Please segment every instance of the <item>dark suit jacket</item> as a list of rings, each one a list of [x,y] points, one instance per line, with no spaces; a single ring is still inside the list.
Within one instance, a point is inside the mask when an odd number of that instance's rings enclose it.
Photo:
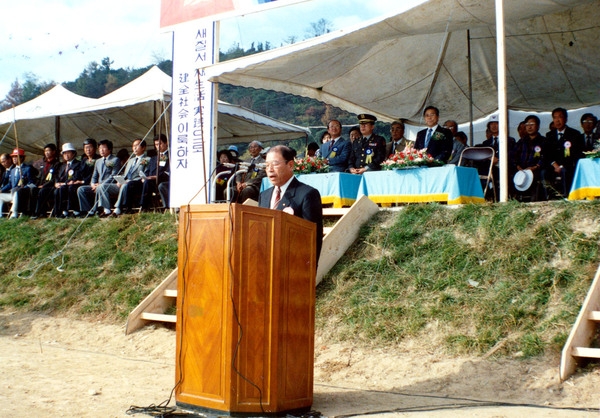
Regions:
[[[321,197],[318,190],[299,181],[294,177],[284,194],[281,198],[276,210],[282,210],[286,208],[293,208],[294,215],[317,224],[316,225],[317,262],[319,258],[322,244],[323,231],[322,208]],[[270,187],[259,195],[259,207],[269,208],[274,188]]]
[[[552,130],[546,134],[546,141],[548,157],[544,162],[549,166],[553,161],[563,166],[569,171],[574,173],[578,160],[584,157],[583,151],[584,147],[584,136],[577,130],[566,126],[562,140],[558,140],[558,134],[556,130]],[[569,150],[569,156],[565,156],[565,151],[567,147],[564,146],[566,142],[570,143]]]
[[[67,163],[64,161],[59,170],[59,173],[56,179],[56,182],[61,183],[66,183],[70,181],[76,181],[83,180],[83,167],[86,163],[73,159],[67,171]],[[73,172],[70,175],[69,172]]]
[[[333,149],[330,150],[330,141],[321,145],[320,152],[322,158],[328,158],[329,172],[344,172],[348,167],[348,160],[349,160],[352,147],[350,142],[340,137],[335,143]]]
[[[436,159],[447,163],[448,158],[450,157],[453,145],[453,139],[451,131],[438,125],[433,132],[429,145],[427,149],[427,153]],[[415,143],[415,148],[419,150],[425,148],[425,141],[428,128],[418,131]]]

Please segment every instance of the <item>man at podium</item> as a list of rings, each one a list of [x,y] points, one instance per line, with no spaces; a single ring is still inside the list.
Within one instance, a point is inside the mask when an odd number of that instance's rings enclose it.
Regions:
[[[283,211],[313,222],[317,225],[316,235],[317,239],[317,261],[318,261],[322,245],[323,227],[321,196],[318,190],[297,180],[293,173],[295,152],[289,147],[282,145],[270,147],[266,157],[266,174],[273,187],[262,192],[259,197],[259,206]]]

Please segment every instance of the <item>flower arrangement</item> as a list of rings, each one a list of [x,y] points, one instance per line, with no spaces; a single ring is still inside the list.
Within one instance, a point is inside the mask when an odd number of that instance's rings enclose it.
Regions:
[[[139,164],[140,166],[145,167],[149,164],[150,158],[148,157],[144,157],[140,160]]]
[[[594,149],[591,151],[584,151],[583,154],[584,152],[586,158],[600,158],[600,140],[598,140],[593,143]]]
[[[392,155],[385,161],[381,165],[382,170],[405,169],[404,168],[425,166],[431,167],[445,164],[441,161],[435,159],[430,155],[426,153],[427,149],[417,150],[413,148],[406,148],[404,151],[398,152]]]
[[[88,167],[94,167],[96,160],[94,159],[87,159],[86,158],[85,163]]]
[[[294,161],[294,174],[302,174],[321,173],[325,173],[329,172],[329,166],[324,158],[316,157],[307,157],[301,158],[296,158]]]

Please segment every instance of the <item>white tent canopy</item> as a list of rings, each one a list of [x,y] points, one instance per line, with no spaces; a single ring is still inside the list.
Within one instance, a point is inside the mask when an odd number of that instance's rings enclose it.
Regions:
[[[442,118],[464,122],[470,119],[470,100],[468,46],[470,41],[472,85],[473,119],[478,119],[496,110],[498,105],[494,1],[450,0],[430,0],[412,9],[369,22],[352,29],[339,31],[293,45],[207,67],[205,72],[214,82],[280,91],[316,99],[355,113],[367,111],[386,121],[401,117],[419,123],[424,106],[432,104],[440,108]],[[507,68],[507,92],[509,108],[525,110],[549,110],[555,107],[577,108],[600,103],[600,53],[600,0],[504,0]]]
[[[78,149],[88,136],[98,140],[106,138],[112,141],[116,149],[125,147],[129,148],[133,139],[141,137],[152,138],[156,132],[167,132],[169,127],[162,123],[170,123],[170,115],[165,111],[171,99],[171,77],[164,73],[157,67],[153,67],[143,75],[111,93],[98,99],[86,98],[70,92],[62,86],[58,86],[30,101],[0,113],[0,137],[5,137],[0,147],[0,152],[10,152],[16,145],[14,123],[15,119],[19,146],[31,154],[41,155],[44,146],[49,143],[56,143],[56,135],[59,139],[58,143],[73,142]],[[249,142],[255,139],[266,140],[274,139],[281,140],[305,137],[310,133],[308,129],[273,119],[242,107],[219,102],[218,107],[218,145],[233,143]]]

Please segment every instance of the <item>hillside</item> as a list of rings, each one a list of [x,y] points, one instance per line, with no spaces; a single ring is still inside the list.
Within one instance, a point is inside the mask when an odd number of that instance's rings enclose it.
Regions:
[[[598,203],[552,202],[534,205],[512,202],[495,205],[470,205],[454,208],[434,204],[405,206],[401,211],[382,211],[362,229],[361,236],[319,286],[317,298],[317,327],[329,341],[350,341],[364,345],[396,345],[407,339],[419,339],[423,347],[440,348],[451,354],[489,354],[491,349],[496,356],[537,356],[545,352],[558,353],[566,339],[600,261],[600,220]],[[21,312],[39,312],[55,315],[122,323],[128,314],[177,264],[177,217],[169,214],[141,214],[112,219],[65,220],[61,219],[1,221],[0,238],[5,244],[0,255],[0,309]]]

